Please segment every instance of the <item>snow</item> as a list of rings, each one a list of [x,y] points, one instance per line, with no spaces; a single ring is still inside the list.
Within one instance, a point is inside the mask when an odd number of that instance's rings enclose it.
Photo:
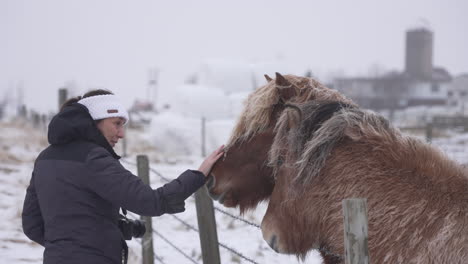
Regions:
[[[180,155],[201,155],[202,133],[202,118],[198,118],[186,117],[181,114],[173,112],[165,112],[152,116],[150,128],[150,144],[156,148],[161,153],[169,157]],[[235,119],[215,119],[213,120],[205,119],[205,136],[207,151],[213,150],[227,141],[235,123]]]
[[[247,92],[251,92],[256,88],[256,84],[254,82],[254,65],[243,61],[237,60],[215,59],[208,59],[200,66],[199,75],[199,83],[215,87],[219,87],[227,93]]]
[[[201,119],[186,117],[180,114],[171,112],[164,112],[153,117],[151,121],[151,139],[150,143],[157,148],[161,152],[167,155],[173,156],[174,155],[193,155],[195,154],[200,155],[201,145]]]
[[[222,118],[227,116],[230,111],[229,104],[226,104],[227,98],[226,94],[221,90],[214,87],[200,85],[186,84],[176,88],[174,98],[171,103],[171,107],[173,111],[180,113],[185,116],[192,117],[199,117],[203,116],[207,118]]]

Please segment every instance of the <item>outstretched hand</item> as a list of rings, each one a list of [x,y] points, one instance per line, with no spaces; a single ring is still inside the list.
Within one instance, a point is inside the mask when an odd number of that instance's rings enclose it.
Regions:
[[[200,166],[198,170],[204,174],[206,176],[205,177],[209,175],[213,166],[220,157],[223,156],[224,152],[224,145],[222,145],[208,156],[205,159]]]

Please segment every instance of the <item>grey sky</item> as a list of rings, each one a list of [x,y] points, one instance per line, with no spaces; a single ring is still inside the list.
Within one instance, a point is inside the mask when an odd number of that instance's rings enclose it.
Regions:
[[[372,64],[380,64],[386,69],[402,70],[404,62],[404,34],[407,29],[427,23],[434,32],[434,65],[446,67],[453,75],[468,71],[468,0],[398,0],[388,1],[366,0],[340,1],[336,0],[318,1],[309,0],[269,1],[242,0],[232,1],[213,0],[177,1],[138,0],[134,1],[112,0],[77,0],[73,1],[53,0],[0,0],[0,96],[22,81],[26,103],[42,110],[56,108],[56,89],[68,81],[75,80],[80,93],[94,87],[104,87],[126,97],[126,103],[130,104],[135,96],[143,97],[145,93],[148,68],[155,67],[161,69],[161,89],[170,89],[171,85],[180,82],[204,60],[211,58],[239,59],[251,62],[271,61],[281,58],[291,71],[298,74],[309,68],[320,74],[341,69],[348,75],[366,74]]]

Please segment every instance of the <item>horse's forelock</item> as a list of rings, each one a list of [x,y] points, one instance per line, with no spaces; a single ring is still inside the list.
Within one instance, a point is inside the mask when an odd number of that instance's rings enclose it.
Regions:
[[[244,108],[240,116],[228,142],[226,149],[228,149],[236,143],[245,141],[262,130],[266,129],[270,122],[270,118],[275,104],[279,101],[279,96],[272,81],[266,85],[257,89],[254,93],[250,94],[244,103]]]
[[[292,136],[293,131],[299,126],[301,119],[301,111],[299,107],[295,105],[287,104],[285,109],[278,119],[274,129],[275,136],[271,147],[268,154],[268,166],[273,167],[273,173],[275,178],[278,168],[279,160],[287,157],[284,156],[287,151],[288,142]]]
[[[231,135],[226,148],[228,149],[233,145],[239,142],[241,143],[256,135],[261,131],[266,129],[270,124],[272,115],[274,108],[280,101],[280,88],[276,87],[275,82],[270,82],[265,85],[257,89],[256,91],[249,95],[244,103],[244,108]],[[308,78],[291,75],[285,75],[284,77],[298,89],[297,93],[303,96],[302,100],[308,100],[316,87],[317,81]],[[292,100],[297,101],[297,97]]]

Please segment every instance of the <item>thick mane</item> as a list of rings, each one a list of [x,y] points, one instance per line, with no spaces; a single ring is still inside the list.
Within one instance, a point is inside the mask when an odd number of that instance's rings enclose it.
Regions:
[[[310,105],[303,108],[304,121],[299,128],[297,135],[293,138],[292,145],[300,149],[295,149],[296,152],[303,153],[297,162],[298,168],[298,173],[295,179],[296,182],[301,184],[308,183],[319,174],[331,152],[340,142],[345,137],[355,141],[363,139],[373,139],[377,141],[395,142],[401,136],[400,132],[391,127],[385,118],[371,111],[368,111],[357,108],[343,108],[329,119],[324,122],[314,133],[307,133],[307,129],[317,121],[317,110],[322,108]]]
[[[386,138],[393,141],[402,136],[399,132],[390,126],[387,120],[381,116],[373,112],[360,109],[351,105],[337,102],[318,101],[306,103],[300,106],[298,110],[293,108],[285,110],[278,121],[276,128],[276,136],[271,148],[269,155],[269,165],[275,167],[279,160],[297,160],[295,166],[298,166],[298,173],[295,179],[296,182],[302,184],[307,183],[319,174],[327,159],[336,145],[345,137],[355,140],[359,140],[363,137],[370,138],[376,138],[377,141]]]
[[[269,166],[273,167],[275,176],[279,165],[290,160],[297,160],[303,150],[305,144],[320,127],[323,123],[329,119],[337,112],[346,107],[354,107],[354,106],[339,102],[329,101],[313,101],[301,106],[306,111],[301,110],[300,106],[288,104],[278,120],[274,130],[275,134],[274,142],[269,152]],[[303,112],[307,115],[302,117]],[[305,122],[301,122],[304,117]]]
[[[239,118],[237,123],[226,146],[226,151],[234,144],[244,142],[272,125],[273,113],[276,106],[281,103],[287,103],[281,101],[281,89],[290,87],[277,86],[273,80],[261,87],[251,94],[244,103],[245,107]],[[308,78],[291,75],[283,76],[292,84],[295,89],[296,95],[288,101],[295,103],[300,103],[312,100],[328,100],[339,101],[354,105],[354,103],[336,91],[326,87],[316,80]]]
[[[285,109],[279,118],[274,129],[275,135],[273,142],[268,154],[268,166],[273,167],[273,175],[275,179],[278,168],[282,165],[286,158],[286,154],[289,146],[284,143],[291,141],[292,133],[289,132],[300,124],[302,118],[301,111],[300,107],[295,105],[286,105]],[[290,158],[293,155],[289,155]]]
[[[298,172],[294,180],[299,186],[305,186],[320,173],[332,151],[342,140],[347,139],[356,142],[360,141],[382,152],[389,162],[405,169],[419,171],[426,175],[434,171],[434,164],[438,165],[436,173],[451,171],[461,177],[466,177],[460,166],[446,157],[441,151],[418,139],[404,135],[397,129],[391,126],[387,120],[379,114],[359,108],[338,103],[326,102],[309,102],[299,106],[286,109],[279,118],[276,128],[276,135],[269,154],[269,164],[273,167],[275,172],[280,161],[286,160],[297,161],[292,166],[297,166]]]

